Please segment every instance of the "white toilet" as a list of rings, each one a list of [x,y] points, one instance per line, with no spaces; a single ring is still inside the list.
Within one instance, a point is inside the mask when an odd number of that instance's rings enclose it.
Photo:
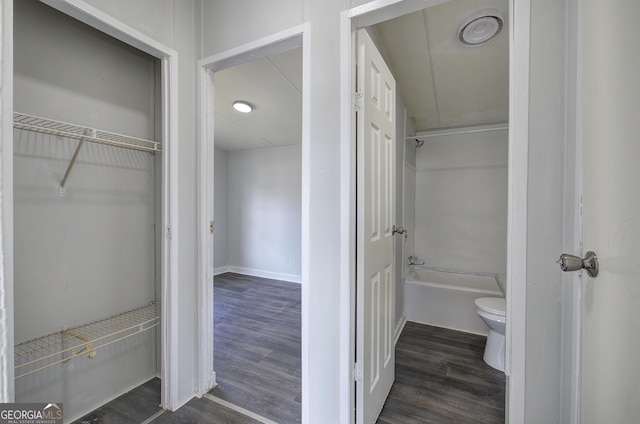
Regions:
[[[475,299],[476,311],[489,328],[489,333],[485,347],[483,359],[487,364],[496,369],[504,372],[505,352],[505,325],[506,303],[504,298],[488,297]]]

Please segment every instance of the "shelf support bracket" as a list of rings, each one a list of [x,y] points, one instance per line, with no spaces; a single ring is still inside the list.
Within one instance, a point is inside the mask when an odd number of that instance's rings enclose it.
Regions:
[[[95,135],[95,130],[87,128],[84,133],[85,137],[81,138],[75,150],[71,160],[68,166],[63,178],[60,183],[59,188],[59,194],[62,195],[65,193],[65,186],[69,175],[74,165],[80,150],[87,136]]]

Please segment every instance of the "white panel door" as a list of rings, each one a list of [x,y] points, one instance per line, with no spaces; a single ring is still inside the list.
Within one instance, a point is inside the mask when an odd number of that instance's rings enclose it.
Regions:
[[[582,133],[583,147],[583,251],[592,250],[599,256],[600,272],[596,278],[590,278],[583,272],[582,333],[582,423],[637,423],[640,419],[640,275],[640,139],[638,125],[640,109],[640,49],[638,45],[637,21],[640,17],[640,1],[613,0],[605,2],[580,2],[579,7],[579,23],[582,35],[580,52]]]
[[[356,359],[362,376],[356,383],[357,401],[356,422],[366,424],[375,422],[383,406],[394,380],[395,356],[393,340],[395,295],[393,226],[395,205],[395,80],[387,66],[365,30],[359,30],[358,35],[358,90],[360,106],[357,115],[357,332]]]

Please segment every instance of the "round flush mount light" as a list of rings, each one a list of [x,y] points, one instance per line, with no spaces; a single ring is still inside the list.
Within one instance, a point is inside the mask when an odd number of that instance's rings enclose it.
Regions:
[[[233,104],[234,109],[238,111],[243,113],[247,113],[252,112],[253,108],[248,102],[244,101],[234,101]]]
[[[504,26],[504,15],[497,9],[486,9],[475,13],[466,18],[460,25],[458,29],[458,39],[461,44],[468,47],[474,47],[486,44],[497,37],[501,33]]]

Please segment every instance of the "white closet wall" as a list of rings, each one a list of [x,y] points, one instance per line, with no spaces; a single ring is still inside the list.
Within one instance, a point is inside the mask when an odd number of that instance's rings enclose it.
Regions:
[[[15,340],[19,342],[126,311],[159,299],[156,283],[156,249],[154,225],[156,221],[156,155],[85,142],[67,181],[65,195],[59,195],[58,188],[78,141],[21,130],[14,130],[15,238]],[[14,107],[16,111],[148,139],[155,139],[157,95],[157,61],[36,1],[18,1],[14,4],[15,62]],[[156,333],[150,331],[111,345],[98,351],[93,360],[83,356],[16,380],[16,401],[65,402],[65,419],[72,420],[157,374]]]

